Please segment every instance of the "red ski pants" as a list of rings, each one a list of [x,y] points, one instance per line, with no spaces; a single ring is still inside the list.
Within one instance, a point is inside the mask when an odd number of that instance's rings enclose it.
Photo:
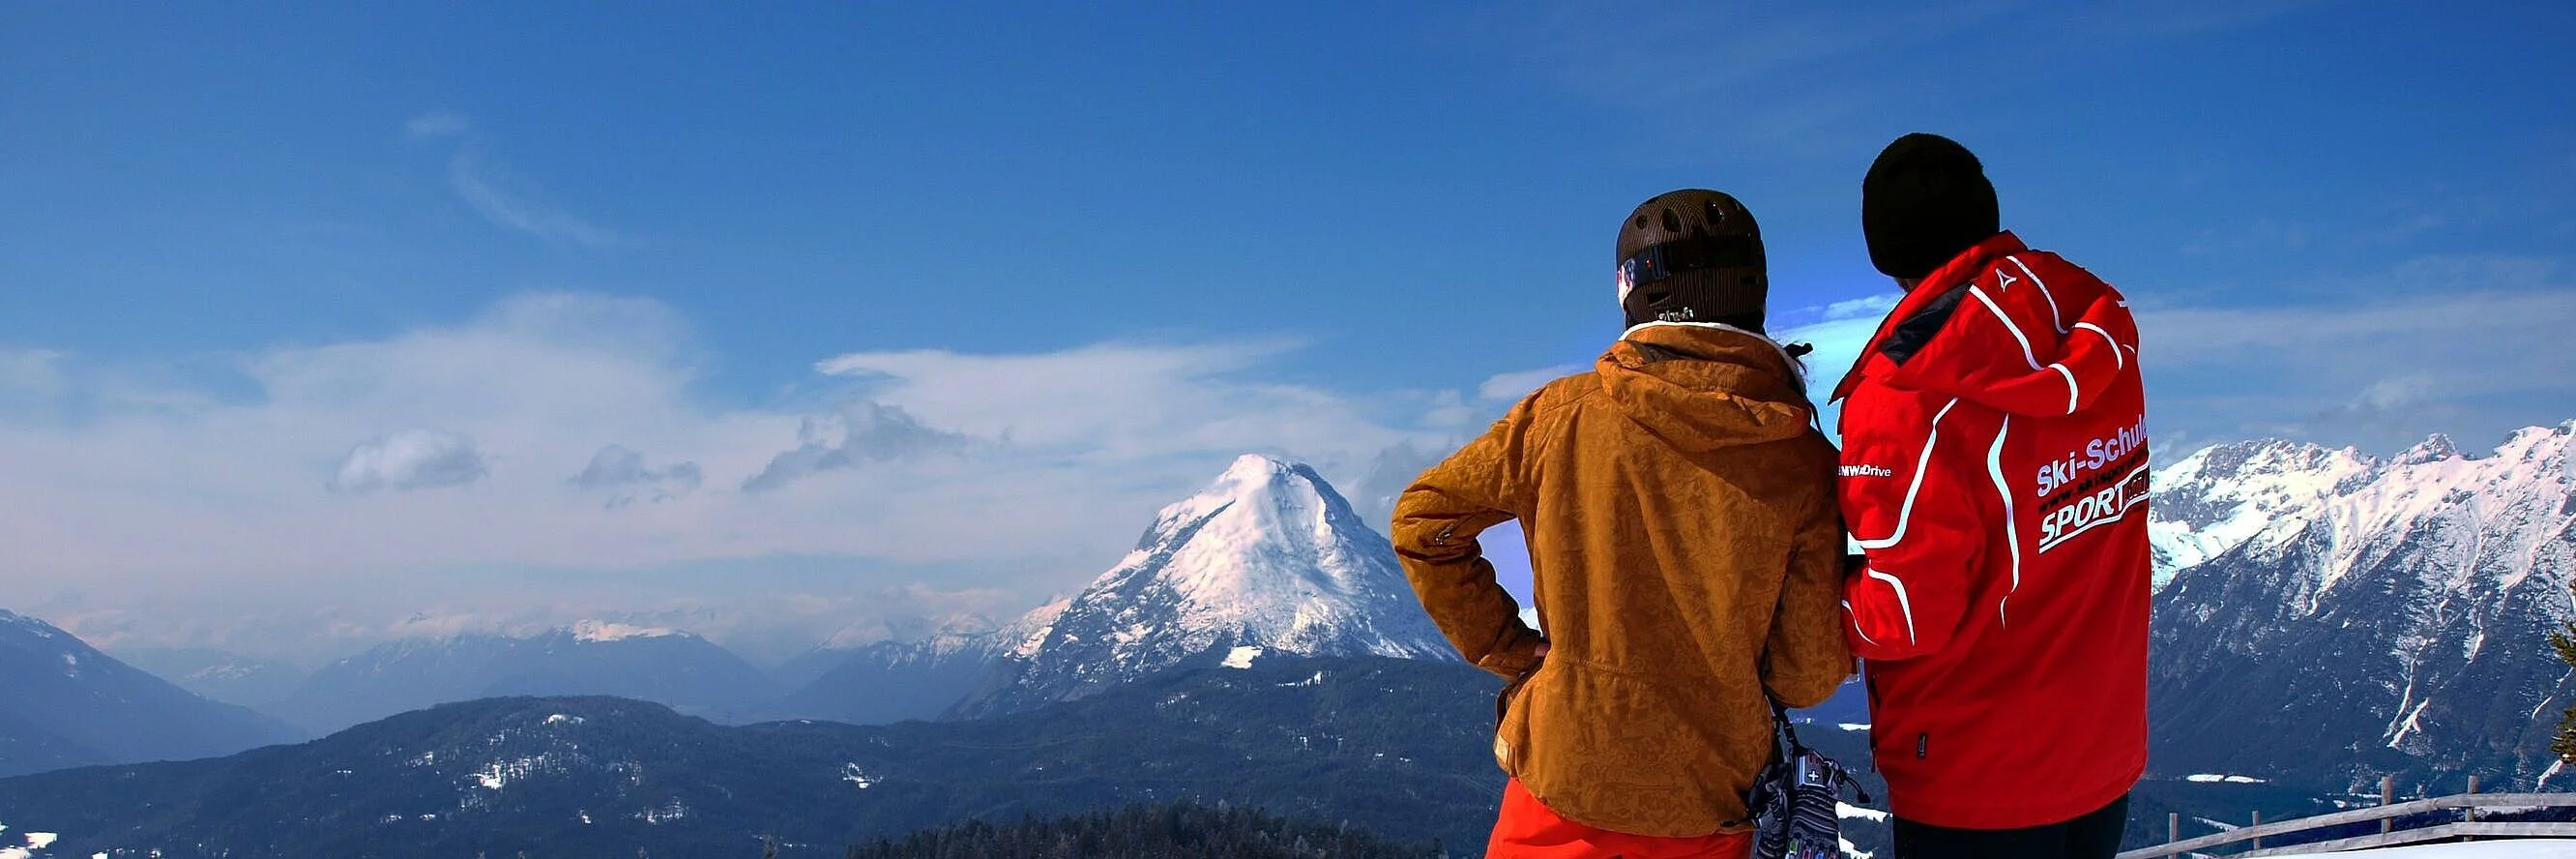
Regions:
[[[1723,834],[1689,837],[1661,837],[1614,832],[1567,820],[1545,806],[1515,779],[1508,781],[1497,822],[1486,853],[1487,859],[1750,859],[1754,842],[1751,833]]]

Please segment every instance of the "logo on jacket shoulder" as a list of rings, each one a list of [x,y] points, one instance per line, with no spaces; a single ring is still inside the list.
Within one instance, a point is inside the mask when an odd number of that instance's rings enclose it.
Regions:
[[[1875,465],[1865,464],[1839,466],[1838,474],[1844,478],[1867,477],[1894,477],[1894,472],[1887,468]]]

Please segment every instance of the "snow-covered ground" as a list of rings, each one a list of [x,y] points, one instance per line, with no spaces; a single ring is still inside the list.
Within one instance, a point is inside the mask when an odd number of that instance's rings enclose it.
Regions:
[[[1240,646],[1232,648],[1228,657],[1221,663],[1223,667],[1239,669],[1250,669],[1255,659],[1263,654],[1262,648],[1255,646]]]
[[[2316,854],[2320,856],[2349,857],[2356,859],[2568,859],[2576,856],[2576,840],[2560,839],[2516,839],[2465,843],[2435,844]]]

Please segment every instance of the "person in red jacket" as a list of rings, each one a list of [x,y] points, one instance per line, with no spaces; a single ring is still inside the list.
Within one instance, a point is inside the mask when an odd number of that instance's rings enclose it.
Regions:
[[[1852,559],[1845,585],[1846,634],[1867,668],[1875,760],[1889,787],[1897,859],[2114,856],[2124,828],[2128,796],[2147,758],[2146,678],[2151,562],[2147,525],[2148,456],[2136,327],[2124,296],[2092,274],[2001,229],[1995,193],[1973,153],[1945,137],[1913,133],[1892,142],[1873,163],[1863,184],[1863,226],[1873,264],[1907,290],[1832,396],[1843,403],[1839,493],[1846,524],[1865,555]]]

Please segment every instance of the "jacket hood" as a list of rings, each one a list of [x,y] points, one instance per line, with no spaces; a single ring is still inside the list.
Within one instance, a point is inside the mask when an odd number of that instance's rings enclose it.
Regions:
[[[1944,393],[2015,415],[2066,416],[2080,413],[2111,389],[2108,383],[2135,355],[2136,327],[2124,299],[2088,273],[2045,251],[2032,251],[2015,235],[2007,231],[1975,245],[1929,275],[1893,309],[1852,371],[1835,390],[1835,400],[1848,396],[1876,355],[1892,358],[1893,366],[1879,365],[1892,386]]]
[[[1677,449],[1692,452],[1791,439],[1809,431],[1813,414],[1800,368],[1777,343],[1759,334],[1723,324],[1654,322],[1633,327],[1596,362],[1596,372],[1609,396],[1627,417]]]

